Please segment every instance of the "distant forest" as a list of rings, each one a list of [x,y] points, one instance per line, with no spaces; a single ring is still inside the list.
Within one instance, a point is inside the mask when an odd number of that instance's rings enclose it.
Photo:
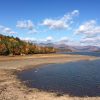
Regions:
[[[1,34],[0,35],[0,55],[21,55],[36,54],[41,54],[52,53],[56,52],[56,49],[52,47],[47,47],[39,46],[35,44],[21,40],[17,37],[15,38],[12,36],[13,37],[9,36],[5,36]]]

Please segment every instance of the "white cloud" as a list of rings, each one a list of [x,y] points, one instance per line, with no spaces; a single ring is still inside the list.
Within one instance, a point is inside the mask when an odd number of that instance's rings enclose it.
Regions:
[[[87,36],[88,37],[93,37],[98,34],[100,34],[100,26],[98,26],[95,20],[90,20],[90,21],[83,23],[85,24],[80,25],[78,29],[75,30],[75,33],[78,34],[82,34]]]
[[[46,41],[52,41],[53,39],[53,37],[52,36],[48,36],[45,40]]]
[[[100,46],[100,37],[95,37],[93,38],[83,38],[80,42],[84,44],[91,45],[95,45],[99,44]]]
[[[48,18],[43,21],[42,25],[49,27],[51,29],[67,29],[71,26],[69,25],[72,24],[74,15],[75,16],[78,16],[79,15],[79,11],[77,10],[75,10],[73,11],[72,12],[65,15],[61,18],[59,19],[50,19]]]
[[[0,25],[0,32],[6,34],[15,34],[17,32],[15,32],[10,28]]]
[[[69,38],[67,37],[63,37],[59,40],[62,41],[69,41]]]
[[[30,42],[36,41],[36,39],[32,37],[20,37],[20,39],[25,41]]]
[[[21,21],[17,21],[17,23],[16,27],[20,28],[21,29],[25,29],[29,31],[28,33],[30,34],[31,32],[31,34],[34,33],[38,33],[38,32],[35,26],[31,20],[23,20]]]
[[[100,38],[94,37],[90,38],[82,38],[80,41],[81,44],[87,46],[85,45],[98,46],[100,45]]]
[[[66,23],[61,20],[55,20],[49,19],[45,19],[43,23],[43,25],[47,26],[52,29],[61,29],[68,28],[69,27]]]
[[[61,37],[61,38],[58,42],[58,44],[66,44],[71,40],[67,37]]]
[[[37,39],[33,37],[20,37],[20,39],[28,42],[36,42],[40,43],[45,42],[43,43],[48,42],[53,42],[53,37],[52,36],[48,36],[48,37],[41,39]]]
[[[66,37],[61,37],[57,42],[57,44],[64,44],[72,46],[74,45],[78,45],[79,43],[80,42],[76,41],[70,37],[68,37],[64,36]]]
[[[85,24],[80,25],[78,29],[75,30],[76,35],[77,34],[81,34],[82,36],[81,40],[80,38],[80,43],[84,45],[99,45],[100,41],[100,26],[96,24],[98,23],[94,20],[91,20],[84,23]]]
[[[35,26],[31,20],[25,20],[21,21],[17,21],[17,23],[16,27],[23,29],[25,29],[32,30],[34,27]]]
[[[47,36],[49,37],[38,39],[37,41],[41,43],[45,43],[46,41],[46,43],[53,42],[54,38],[51,36]]]
[[[31,29],[28,33],[30,34],[37,33],[39,32],[35,29],[34,29],[32,31]]]

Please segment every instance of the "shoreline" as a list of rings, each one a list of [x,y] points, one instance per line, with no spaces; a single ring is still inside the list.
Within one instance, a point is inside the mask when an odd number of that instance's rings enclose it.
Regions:
[[[100,97],[72,97],[68,95],[64,95],[59,97],[57,97],[55,93],[50,93],[42,91],[40,91],[36,89],[31,89],[27,87],[18,79],[16,74],[21,71],[30,69],[31,68],[35,68],[42,65],[49,64],[63,63],[74,62],[84,60],[93,60],[100,59],[99,57],[88,56],[80,55],[75,55],[53,54],[47,54],[43,55],[35,55],[31,56],[13,57],[5,57],[2,59],[1,55],[0,58],[0,100],[74,100],[100,100]]]

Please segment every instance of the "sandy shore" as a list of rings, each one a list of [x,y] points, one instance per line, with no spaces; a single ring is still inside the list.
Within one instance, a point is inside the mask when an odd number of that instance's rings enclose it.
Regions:
[[[75,55],[71,55],[55,54],[48,54],[44,55],[22,56],[8,57],[0,56],[0,100],[100,100],[100,97],[71,97],[68,95],[57,96],[55,93],[49,93],[42,91],[41,91],[34,89],[27,88],[27,87],[23,85],[21,81],[17,79],[16,72],[31,68],[35,67],[42,64],[55,63],[61,63],[77,61],[82,60],[91,60],[100,59],[100,58],[87,56]]]

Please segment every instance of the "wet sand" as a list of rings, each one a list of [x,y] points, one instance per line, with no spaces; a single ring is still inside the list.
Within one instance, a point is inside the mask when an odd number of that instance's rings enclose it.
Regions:
[[[76,55],[72,55],[56,54],[42,54],[40,55],[23,56],[16,56],[12,57],[0,56],[0,100],[100,100],[100,97],[71,97],[68,95],[58,95],[54,93],[49,93],[35,89],[31,89],[27,87],[18,79],[17,78],[16,74],[17,72],[31,68],[38,67],[40,65],[44,64],[57,63],[61,63],[77,61],[82,60],[91,60],[100,59],[100,58],[90,56]]]

